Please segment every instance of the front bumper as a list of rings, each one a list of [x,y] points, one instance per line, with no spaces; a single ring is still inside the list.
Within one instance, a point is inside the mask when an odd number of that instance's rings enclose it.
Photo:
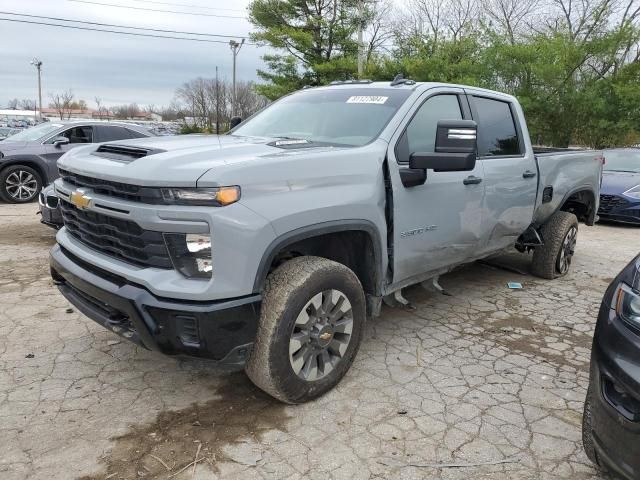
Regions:
[[[600,207],[597,215],[603,220],[640,225],[640,200],[633,201],[626,197],[618,195],[606,195],[604,194],[600,196]]]
[[[222,366],[240,367],[244,364],[252,346],[256,333],[261,297],[257,295],[224,301],[207,302],[176,300],[157,297],[144,288],[86,263],[57,244],[51,251],[50,261],[52,278],[62,294],[84,314],[102,326],[147,349],[170,355],[185,355],[212,359]]]
[[[615,312],[604,305],[601,310],[595,335],[591,361],[592,415],[592,433],[599,461],[611,470],[630,480],[640,478],[640,391],[640,336],[628,328],[617,316]],[[620,392],[624,392],[626,399],[622,400]]]

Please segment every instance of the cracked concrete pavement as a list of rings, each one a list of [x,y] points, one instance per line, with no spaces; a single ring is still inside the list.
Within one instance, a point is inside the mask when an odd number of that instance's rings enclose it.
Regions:
[[[340,386],[319,400],[299,407],[278,404],[251,385],[242,373],[216,372],[197,360],[174,360],[136,347],[98,326],[72,308],[54,288],[48,275],[48,252],[54,241],[54,232],[39,223],[34,204],[18,206],[0,204],[0,216],[0,474],[3,480],[42,479],[224,478],[261,479],[414,479],[602,479],[582,452],[580,433],[583,402],[587,385],[591,337],[601,297],[608,283],[636,252],[638,229],[610,225],[580,226],[577,253],[569,276],[552,282],[485,264],[472,264],[441,278],[451,298],[416,286],[404,291],[415,310],[385,308],[381,317],[370,323],[356,362]],[[495,260],[504,266],[525,272],[530,262],[527,256],[515,254]],[[439,468],[428,465],[439,464],[486,464],[460,468]],[[522,282],[523,290],[508,290],[506,281]]]

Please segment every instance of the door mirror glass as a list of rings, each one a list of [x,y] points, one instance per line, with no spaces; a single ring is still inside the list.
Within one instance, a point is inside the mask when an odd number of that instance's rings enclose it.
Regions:
[[[431,169],[435,171],[469,171],[475,168],[477,153],[477,124],[470,120],[440,120],[437,125],[435,147],[435,152],[411,152],[409,166],[413,169]]]
[[[70,140],[66,137],[60,136],[59,137],[55,137],[52,142],[55,147],[59,148],[63,145],[70,144]]]

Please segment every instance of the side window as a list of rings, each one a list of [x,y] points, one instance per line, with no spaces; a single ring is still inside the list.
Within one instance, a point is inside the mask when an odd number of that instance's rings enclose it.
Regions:
[[[73,127],[63,132],[57,136],[62,136],[69,139],[69,143],[73,144],[82,143],[93,143],[93,131],[92,127],[86,126],[76,126],[78,127]]]
[[[473,100],[478,118],[476,120],[478,124],[478,156],[520,155],[522,153],[512,112],[508,102],[479,97],[474,97]]]
[[[98,126],[99,136],[99,142],[108,142],[127,139],[134,138],[129,130],[123,127],[115,126]]]
[[[130,138],[141,138],[146,137],[145,135],[137,131],[133,130],[126,128],[128,129],[126,129],[128,133]]]
[[[408,150],[409,154],[416,152],[434,152],[437,124],[440,120],[462,120],[462,114],[457,96],[448,94],[434,96],[428,99],[419,109],[408,126],[406,132]]]

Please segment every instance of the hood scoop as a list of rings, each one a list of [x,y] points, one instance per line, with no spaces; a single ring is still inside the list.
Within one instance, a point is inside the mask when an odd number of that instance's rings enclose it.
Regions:
[[[93,155],[126,163],[151,155],[166,151],[165,150],[131,146],[125,145],[105,144],[100,146],[91,154]]]

